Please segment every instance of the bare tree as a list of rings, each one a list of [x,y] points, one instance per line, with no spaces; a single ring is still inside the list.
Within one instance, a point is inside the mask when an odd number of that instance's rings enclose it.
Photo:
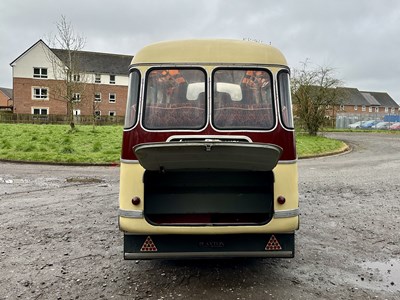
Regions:
[[[293,70],[291,82],[293,104],[296,118],[302,127],[311,135],[316,135],[326,120],[330,113],[334,112],[336,106],[340,105],[342,98],[340,90],[336,88],[342,84],[341,80],[334,77],[334,68],[318,66],[313,69],[309,67],[309,61],[307,60],[301,63],[301,68]]]
[[[53,94],[56,94],[56,98],[66,102],[67,108],[67,113],[71,128],[73,130],[75,126],[74,119],[74,109],[77,103],[83,101],[86,83],[89,78],[86,78],[81,52],[80,52],[84,47],[86,42],[85,38],[75,32],[73,27],[65,16],[61,16],[60,21],[56,23],[57,31],[56,35],[48,37],[48,43],[52,51],[48,53],[48,59],[52,66],[54,78],[57,83],[53,88]]]
[[[100,92],[98,85],[94,84],[92,84],[92,88],[91,95],[93,95],[92,103],[91,107],[92,115],[91,113],[92,123],[92,127],[94,132],[95,130],[97,120],[98,122],[99,117],[97,113],[99,110],[100,112],[100,104],[101,98],[96,98],[96,97],[101,95]]]

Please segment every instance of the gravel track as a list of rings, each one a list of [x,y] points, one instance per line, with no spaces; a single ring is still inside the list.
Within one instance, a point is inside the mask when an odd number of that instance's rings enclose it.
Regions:
[[[296,237],[296,254],[294,259],[207,260],[157,261],[124,261],[122,254],[122,237],[117,224],[119,167],[83,167],[0,163],[0,299],[400,299],[400,185],[399,181],[400,159],[400,135],[349,133],[331,133],[326,136],[342,139],[352,147],[351,152],[337,156],[299,160],[299,174],[301,225]]]

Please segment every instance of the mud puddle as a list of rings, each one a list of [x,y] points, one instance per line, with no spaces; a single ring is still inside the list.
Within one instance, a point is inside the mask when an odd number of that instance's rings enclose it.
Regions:
[[[365,271],[358,277],[357,284],[364,288],[372,289],[377,290],[381,290],[395,292],[400,292],[400,261],[393,259],[386,262],[365,262],[360,265]]]

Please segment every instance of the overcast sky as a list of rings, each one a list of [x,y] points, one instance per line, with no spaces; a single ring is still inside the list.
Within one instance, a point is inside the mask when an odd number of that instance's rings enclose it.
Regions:
[[[223,38],[238,39],[249,38],[278,47],[286,56],[291,68],[299,68],[301,62],[309,59],[315,65],[333,67],[336,71],[335,76],[343,81],[345,87],[355,87],[362,91],[379,91],[386,92],[400,104],[400,0],[337,0],[333,1],[317,0],[143,0],[56,0],[0,0],[0,86],[12,88],[12,70],[10,63],[37,41],[56,32],[56,24],[63,15],[71,22],[75,30],[86,38],[85,50],[90,51],[134,55],[143,45],[164,40],[195,38]]]

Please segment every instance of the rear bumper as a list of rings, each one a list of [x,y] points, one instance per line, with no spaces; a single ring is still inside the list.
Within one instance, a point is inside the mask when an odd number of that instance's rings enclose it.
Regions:
[[[135,259],[176,259],[199,258],[234,258],[238,257],[247,258],[265,258],[269,257],[282,258],[289,258],[294,257],[294,246],[295,244],[294,233],[284,234],[235,234],[213,235],[134,235],[125,233],[124,238],[124,257],[126,260]]]

